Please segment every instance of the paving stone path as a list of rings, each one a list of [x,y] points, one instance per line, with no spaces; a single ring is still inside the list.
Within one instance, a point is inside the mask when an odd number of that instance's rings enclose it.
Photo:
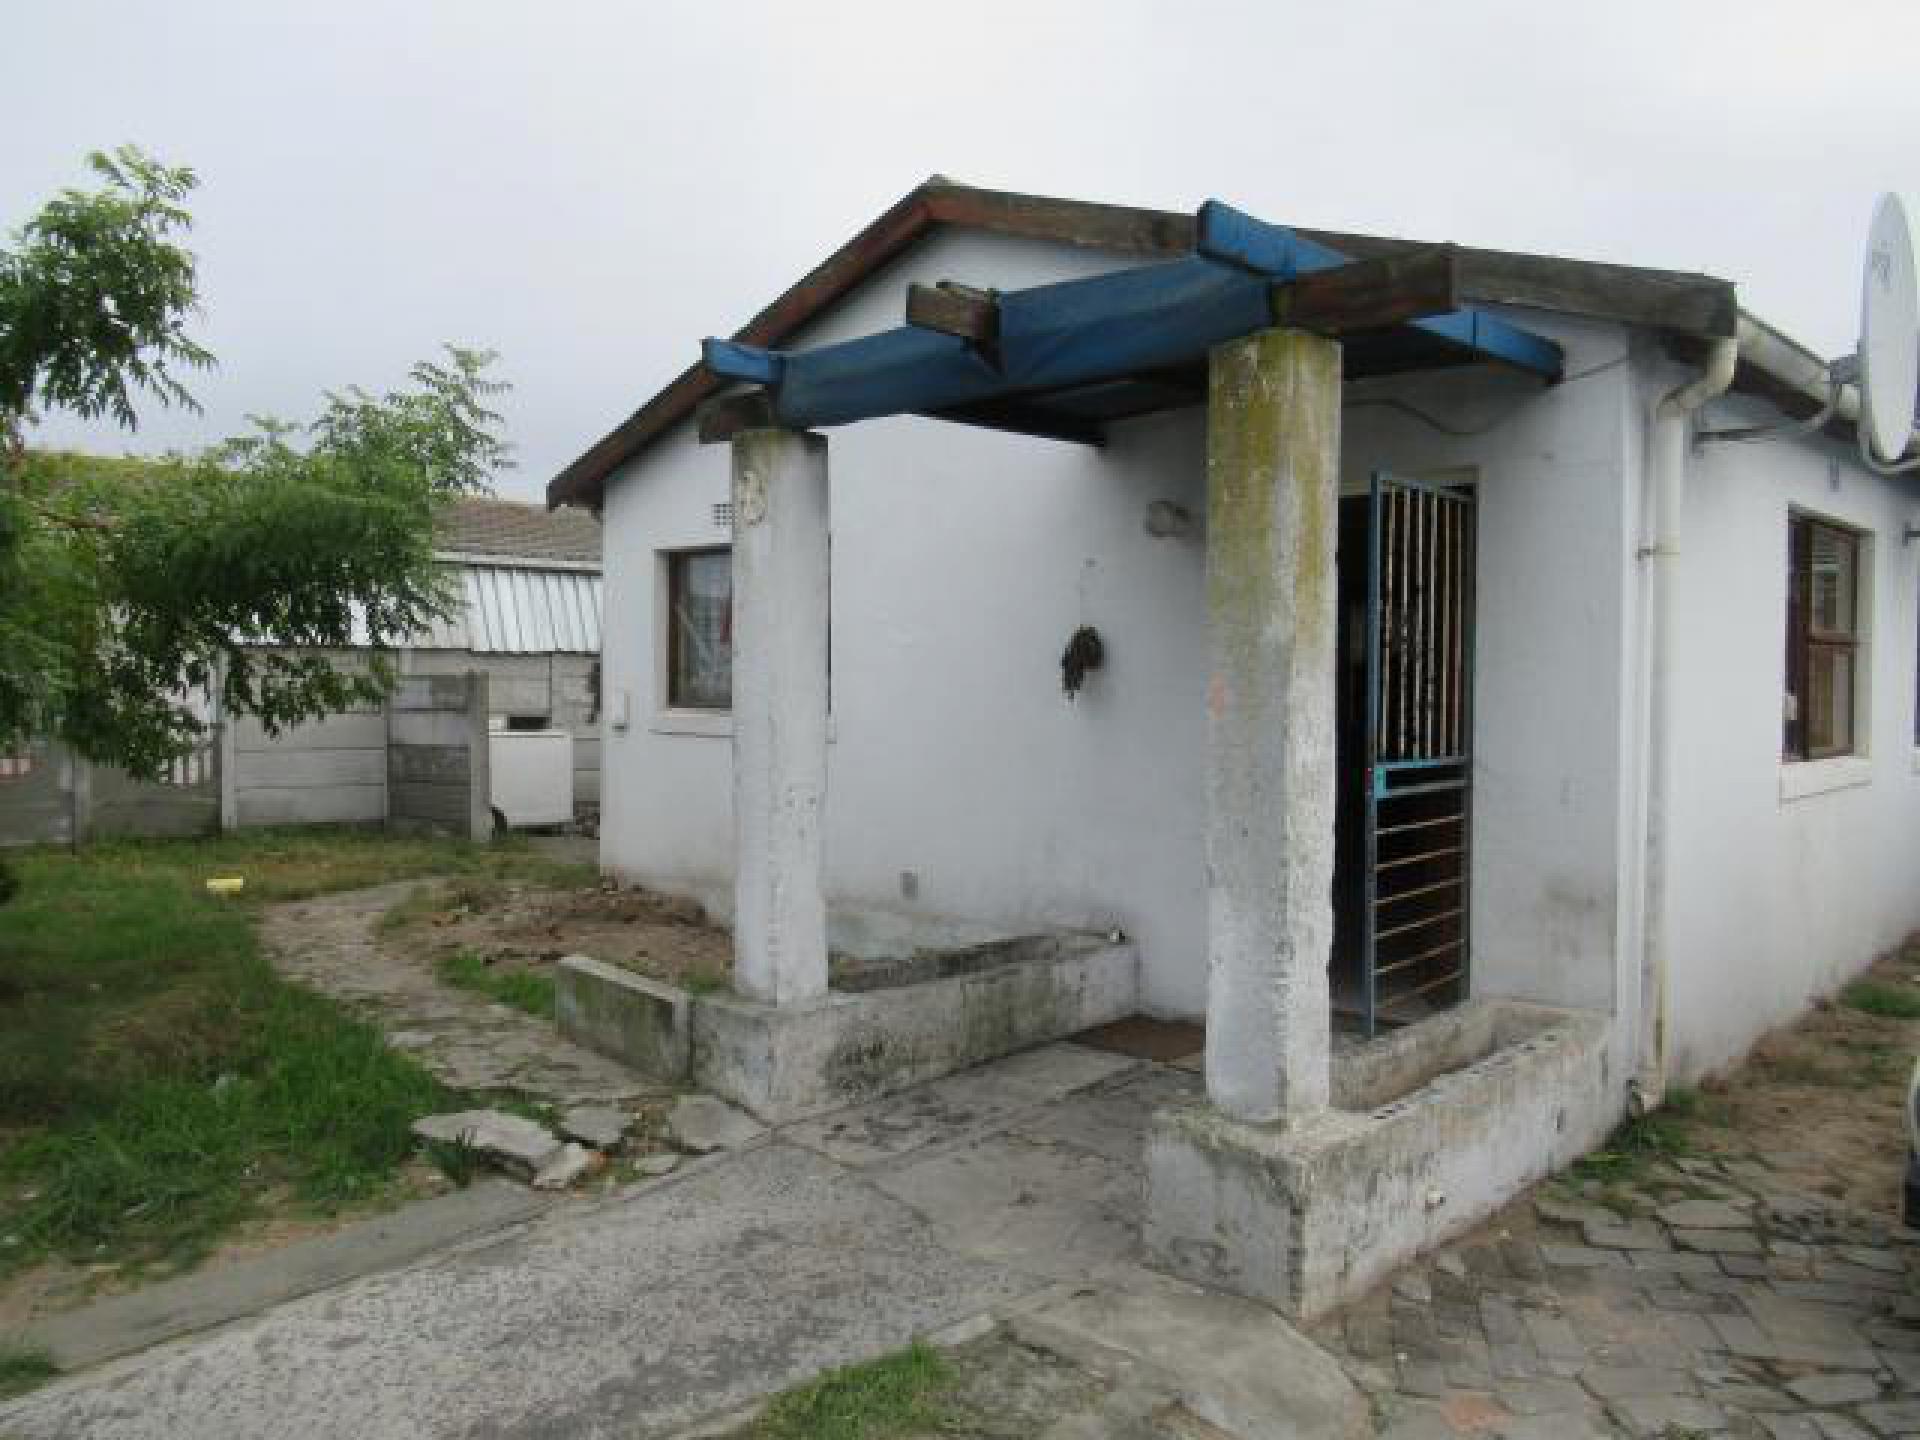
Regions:
[[[344,1002],[380,1027],[392,1047],[410,1052],[450,1087],[477,1092],[508,1092],[560,1104],[654,1098],[667,1092],[616,1063],[560,1038],[551,1022],[440,983],[426,957],[398,953],[378,943],[376,927],[384,914],[422,882],[409,881],[269,907],[261,931],[268,955],[283,974]]]
[[[1804,1157],[1778,1150],[1656,1162],[1628,1182],[1552,1181],[1459,1243],[1401,1272],[1391,1283],[1314,1330],[1373,1399],[1380,1434],[1394,1440],[1480,1435],[1512,1440],[1583,1440],[1591,1436],[1690,1437],[1726,1435],[1769,1440],[1877,1440],[1920,1435],[1920,1235],[1883,1219],[1840,1210],[1813,1190]]]

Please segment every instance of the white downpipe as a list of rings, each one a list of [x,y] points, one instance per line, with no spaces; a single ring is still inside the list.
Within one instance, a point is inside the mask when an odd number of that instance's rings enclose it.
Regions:
[[[1666,999],[1669,956],[1669,824],[1674,746],[1671,718],[1674,629],[1689,419],[1694,411],[1730,388],[1740,353],[1739,340],[1717,340],[1700,375],[1661,397],[1653,406],[1648,459],[1647,512],[1640,558],[1646,564],[1648,621],[1643,668],[1643,692],[1646,697],[1644,835],[1642,870],[1642,963],[1638,1068],[1629,1095],[1637,1111],[1656,1108],[1664,1097],[1666,1078]]]

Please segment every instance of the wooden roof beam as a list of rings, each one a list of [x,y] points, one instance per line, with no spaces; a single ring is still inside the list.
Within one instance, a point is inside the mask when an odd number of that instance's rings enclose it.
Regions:
[[[943,280],[936,285],[909,284],[905,317],[908,325],[957,337],[965,341],[994,366],[999,369],[1000,312],[997,293]]]
[[[1275,285],[1272,292],[1275,324],[1334,337],[1360,331],[1384,329],[1418,319],[1447,314],[1461,308],[1460,264],[1457,250],[1450,246],[1434,246],[1400,255],[1355,262],[1308,273]]]
[[[747,430],[780,428],[780,422],[775,414],[771,395],[766,389],[750,389],[727,394],[707,401],[698,410],[698,438],[701,444],[725,443]]]

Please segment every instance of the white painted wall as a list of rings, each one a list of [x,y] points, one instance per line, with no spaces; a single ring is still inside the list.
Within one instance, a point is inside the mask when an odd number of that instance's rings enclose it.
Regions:
[[[1203,424],[1197,409],[1120,426],[1100,452],[909,418],[831,431],[834,738],[830,747],[826,866],[831,901],[1008,927],[1117,924],[1139,940],[1146,1004],[1168,1014],[1204,1006],[1202,811]],[[1712,450],[1693,465],[1681,583],[1681,751],[1672,1004],[1673,1054],[1684,1075],[1722,1061],[1920,921],[1920,893],[1904,855],[1920,815],[1913,728],[1916,556],[1898,537],[1913,505],[1851,464],[1831,491],[1825,450],[1789,444]],[[1566,344],[1571,379],[1550,390],[1484,369],[1349,387],[1342,484],[1358,492],[1372,468],[1471,476],[1480,493],[1474,917],[1477,992],[1617,1012],[1609,1081],[1624,1085],[1634,1051],[1640,968],[1639,507],[1648,399],[1681,373],[1613,326],[1518,316]],[[608,486],[606,674],[609,720],[604,751],[603,863],[615,872],[725,900],[731,873],[730,748],[723,726],[698,735],[656,729],[657,550],[727,542],[712,508],[727,498],[728,454],[680,431]],[[1870,783],[1783,804],[1778,716],[1783,657],[1785,513],[1790,500],[1876,530]],[[935,242],[873,283],[810,338],[828,341],[897,324],[906,280],[951,278],[1009,288],[1107,266],[1099,256],[970,236]],[[1098,626],[1109,661],[1075,705],[1059,694],[1058,654],[1078,624]],[[1154,539],[1142,523],[1154,500],[1181,503],[1197,518],[1191,536]],[[1445,435],[1382,400],[1410,402],[1465,435]]]
[[[1705,447],[1689,464],[1680,570],[1673,958],[1669,992],[1672,1062],[1681,1078],[1695,1077],[1736,1057],[1760,1034],[1835,987],[1920,924],[1920,759],[1915,750],[1916,595],[1920,593],[1920,547],[1902,542],[1904,527],[1920,522],[1920,494],[1911,482],[1875,478],[1837,444],[1790,441]],[[1868,726],[1862,759],[1783,764],[1781,746],[1789,509],[1794,506],[1869,532],[1861,606],[1869,628],[1861,707]],[[1755,409],[1747,421],[1771,418]]]
[[[1134,424],[1105,453],[909,418],[831,431],[833,721],[827,814],[828,887],[834,901],[1000,925],[1120,925],[1157,958],[1148,984],[1152,1003],[1171,1010],[1198,1009],[1203,993],[1200,803],[1202,551],[1200,537],[1154,539],[1143,528],[1148,503],[1165,498],[1202,512],[1202,435],[1198,411]],[[727,497],[727,448],[697,446],[685,432],[672,436],[609,488],[606,506],[607,633],[603,651],[610,720],[626,694],[629,725],[605,730],[602,862],[617,872],[713,894],[731,875],[730,747],[722,734],[660,733],[656,725],[657,549],[726,542],[711,510]],[[836,315],[817,340],[896,325],[907,279],[955,278],[1012,287],[1125,263],[1050,247],[980,239],[931,245]],[[1058,659],[1071,632],[1094,623],[1108,641],[1108,663],[1073,705],[1060,693]],[[917,898],[901,894],[905,871],[917,876]]]
[[[1634,693],[1632,638],[1637,613],[1631,571],[1639,456],[1630,442],[1632,395],[1626,333],[1614,326],[1515,315],[1522,323],[1562,341],[1570,378],[1548,391],[1521,377],[1480,370],[1350,387],[1343,451],[1346,489],[1363,491],[1374,468],[1418,476],[1438,472],[1474,481],[1479,505],[1474,723],[1473,990],[1478,994],[1633,1013],[1638,977],[1621,941],[1632,929],[1635,894],[1623,878],[1637,841],[1628,829],[1631,759],[1622,727]],[[1407,402],[1465,435],[1449,435],[1377,400]],[[1618,1038],[1614,1056],[1624,1060],[1629,1037]]]
[[[1147,1004],[1188,1014],[1204,1006],[1202,811],[1203,425],[1199,409],[1122,425],[1101,452],[903,417],[830,431],[833,536],[833,708],[826,866],[833,900],[1004,925],[1117,924],[1140,940]],[[1406,396],[1460,426],[1506,418],[1481,439],[1451,440],[1401,415],[1363,403],[1346,415],[1346,483],[1361,489],[1373,464],[1420,472],[1471,465],[1483,489],[1477,931],[1483,992],[1608,1007],[1613,999],[1620,899],[1619,718],[1626,667],[1626,369],[1617,365],[1544,394],[1533,383],[1474,372],[1423,383],[1354,388],[1354,399]],[[712,508],[727,497],[726,447],[699,447],[683,429],[609,485],[605,514],[609,715],[626,692],[628,726],[606,730],[602,856],[609,869],[721,898],[731,868],[730,755],[725,733],[662,733],[654,645],[661,599],[656,550],[726,542]],[[1009,288],[1109,263],[1043,246],[970,236],[938,242],[881,278],[811,338],[826,341],[897,324],[906,280],[952,278]],[[1081,623],[1102,631],[1109,661],[1075,705],[1059,693],[1058,655]],[[1612,327],[1558,324],[1577,371],[1621,359],[1624,340]],[[1182,539],[1148,536],[1145,510],[1156,499],[1185,505],[1197,527]],[[917,876],[917,898],[902,895],[902,871]]]

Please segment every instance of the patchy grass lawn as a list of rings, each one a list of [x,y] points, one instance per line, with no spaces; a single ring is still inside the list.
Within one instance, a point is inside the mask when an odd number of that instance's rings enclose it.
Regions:
[[[889,1440],[939,1428],[946,1417],[940,1394],[951,1378],[951,1368],[941,1353],[918,1341],[906,1349],[866,1363],[833,1370],[774,1399],[749,1435],[755,1440]]]
[[[1641,1179],[1655,1162],[1685,1155],[1693,1148],[1693,1135],[1698,1125],[1718,1123],[1725,1118],[1725,1108],[1701,1092],[1682,1088],[1670,1091],[1662,1108],[1627,1120],[1615,1129],[1605,1145],[1574,1162],[1569,1171],[1576,1180],[1596,1180],[1608,1185],[1633,1183]]]
[[[58,1375],[58,1368],[44,1352],[0,1342],[0,1401],[26,1393]]]
[[[1895,1019],[1920,1019],[1920,990],[1908,984],[1875,979],[1863,979],[1848,986],[1842,994],[1842,1004],[1866,1014]]]
[[[415,1061],[387,1049],[378,1032],[328,1000],[281,980],[261,953],[253,924],[257,905],[422,874],[454,873],[481,883],[576,878],[580,867],[555,865],[522,846],[481,847],[368,833],[307,831],[195,841],[104,844],[75,853],[46,850],[16,856],[21,892],[0,910],[0,1276],[54,1256],[75,1265],[190,1265],[245,1218],[265,1212],[326,1215],[379,1202],[414,1151],[408,1127],[415,1117],[457,1102]],[[205,892],[208,877],[244,877],[242,897],[222,900]]]
[[[435,964],[436,973],[445,983],[482,994],[541,1018],[552,1019],[555,1012],[555,980],[550,974],[490,963],[487,958],[472,950],[460,949],[440,957]]]
[[[772,1399],[756,1421],[729,1433],[728,1440],[902,1440],[938,1436],[945,1440],[1032,1440],[1065,1416],[1086,1411],[1107,1392],[1110,1382],[1060,1357],[1026,1347],[998,1331],[954,1349],[940,1350],[922,1343],[862,1365],[832,1371]]]

